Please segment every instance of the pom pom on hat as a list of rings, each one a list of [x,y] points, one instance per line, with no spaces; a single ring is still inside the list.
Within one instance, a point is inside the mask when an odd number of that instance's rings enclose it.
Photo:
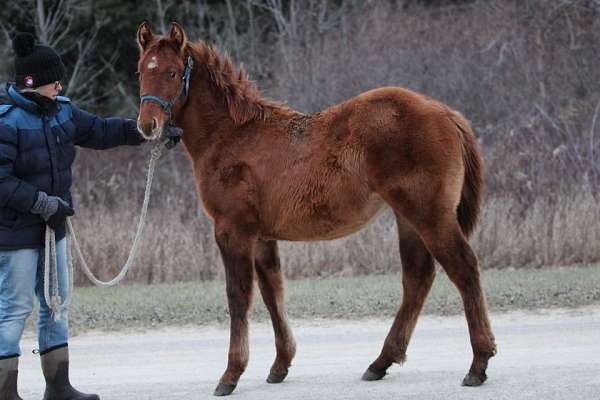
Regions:
[[[12,42],[13,48],[17,56],[23,57],[28,55],[33,52],[35,43],[35,39],[33,35],[29,33],[17,33],[14,37]]]

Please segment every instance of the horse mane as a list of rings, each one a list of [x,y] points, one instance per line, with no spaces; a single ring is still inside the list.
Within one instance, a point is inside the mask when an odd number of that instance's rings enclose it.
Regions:
[[[228,54],[221,55],[218,50],[202,41],[195,43],[188,42],[186,48],[194,59],[196,65],[199,65],[206,70],[209,82],[224,97],[230,116],[236,126],[242,125],[247,122],[255,120],[264,121],[274,109],[283,108],[282,105],[262,97],[251,80],[250,81],[242,64],[237,71]]]

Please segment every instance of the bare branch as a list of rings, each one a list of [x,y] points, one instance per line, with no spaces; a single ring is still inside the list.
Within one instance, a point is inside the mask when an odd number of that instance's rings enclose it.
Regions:
[[[590,148],[589,146],[590,159],[594,160],[595,146],[596,148],[595,141],[595,131],[596,123],[598,115],[600,108],[600,100],[599,100],[596,105],[592,120],[592,123],[590,131]]]

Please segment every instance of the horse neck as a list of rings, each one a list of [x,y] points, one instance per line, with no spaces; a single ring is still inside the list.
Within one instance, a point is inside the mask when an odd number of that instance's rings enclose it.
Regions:
[[[184,131],[183,141],[193,160],[203,155],[210,148],[210,144],[219,136],[231,135],[235,127],[224,99],[215,90],[201,73],[197,72],[192,78],[188,98],[186,104],[181,111],[175,121]]]

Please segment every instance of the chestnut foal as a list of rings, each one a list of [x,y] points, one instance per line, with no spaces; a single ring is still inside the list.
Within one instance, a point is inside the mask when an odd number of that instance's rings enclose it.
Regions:
[[[466,240],[477,222],[483,185],[482,163],[477,144],[469,124],[460,114],[441,103],[405,89],[390,87],[371,90],[319,113],[303,114],[260,97],[241,68],[237,73],[230,60],[202,42],[189,43],[182,27],[174,22],[167,36],[156,36],[147,23],[142,23],[138,30],[141,105],[138,119],[139,129],[147,139],[159,139],[168,125],[175,124],[183,129],[183,144],[192,162],[197,189],[206,211],[214,220],[214,233],[225,266],[227,295],[231,320],[228,365],[215,391],[215,395],[228,395],[233,391],[249,360],[248,321],[255,276],[272,320],[277,355],[266,381],[280,383],[286,376],[297,348],[284,308],[284,286],[276,240],[304,241],[336,239],[353,233],[365,226],[386,204],[396,215],[402,264],[403,300],[380,354],[363,375],[364,380],[380,380],[392,364],[404,362],[407,347],[418,317],[435,276],[434,259],[439,262],[462,295],[473,352],[472,365],[462,384],[475,387],[485,382],[488,359],[497,352],[488,317],[476,256]]]

